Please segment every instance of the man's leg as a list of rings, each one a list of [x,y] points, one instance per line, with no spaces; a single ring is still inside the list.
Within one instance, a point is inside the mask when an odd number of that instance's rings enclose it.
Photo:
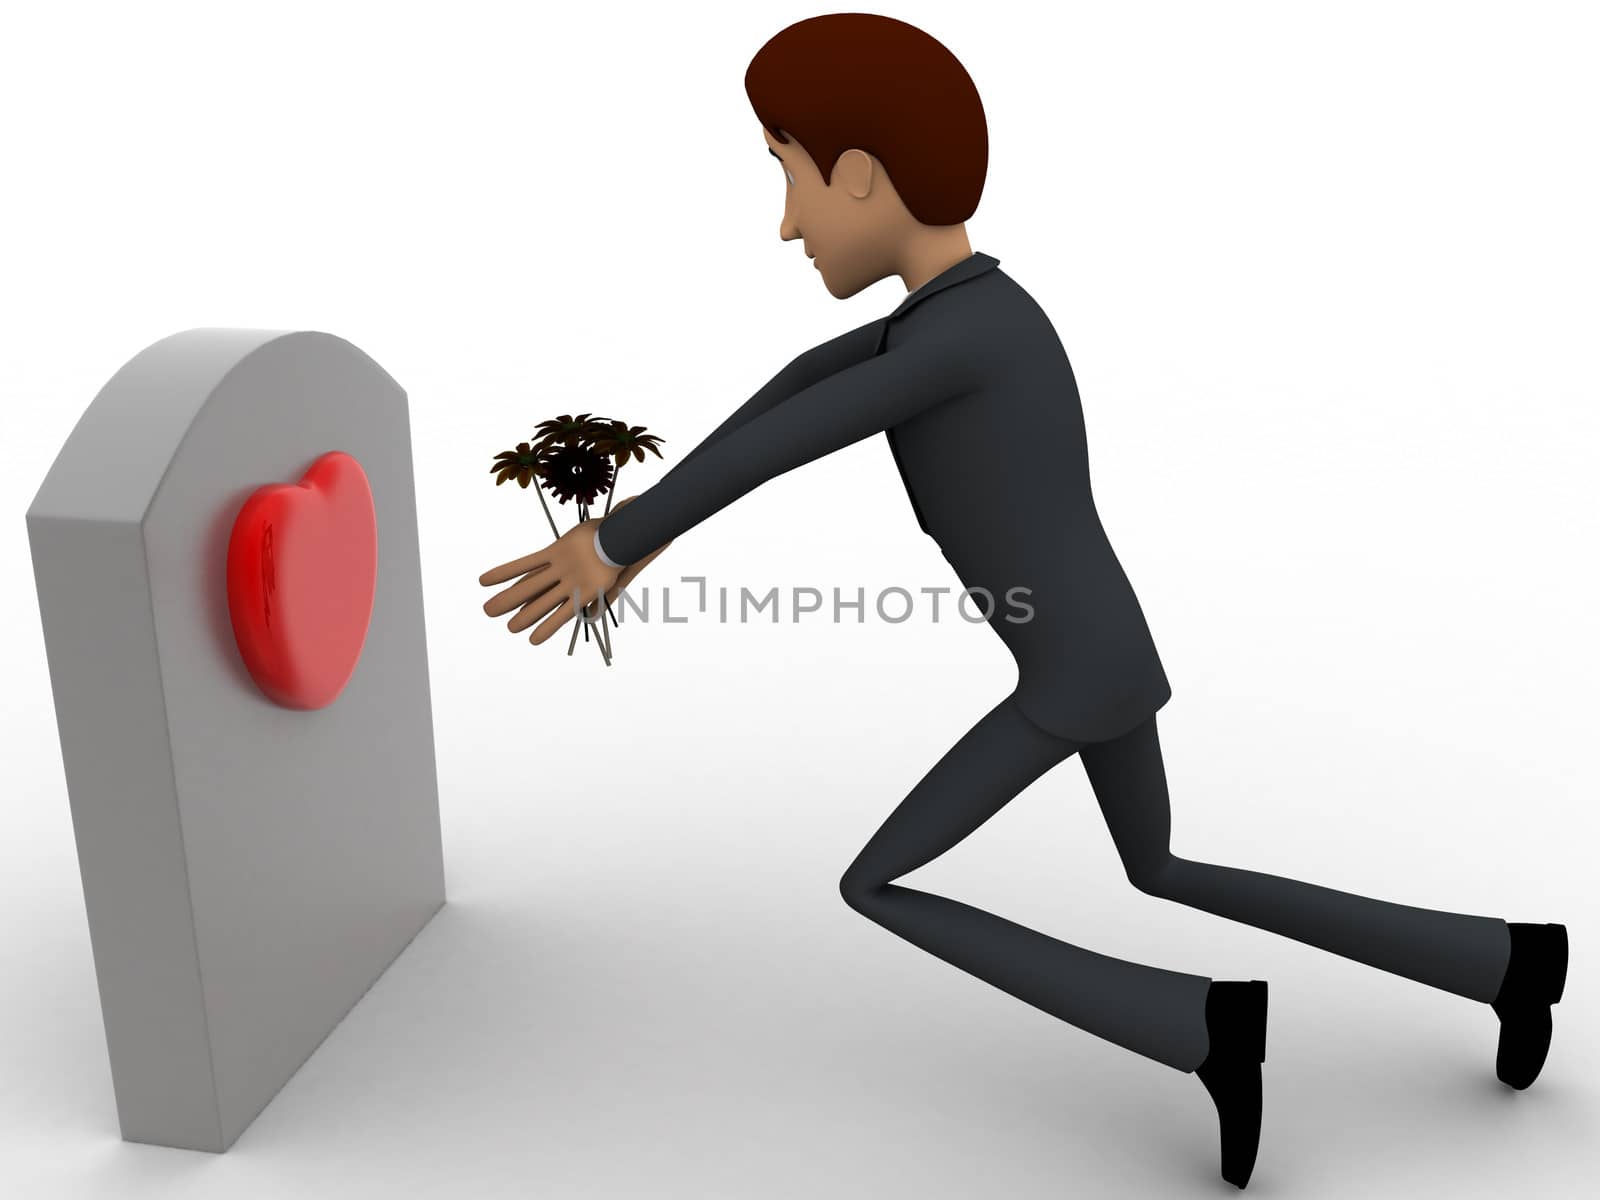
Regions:
[[[987,713],[937,762],[884,822],[841,878],[841,893],[851,907],[904,939],[1007,992],[1079,1028],[1182,1071],[1192,1071],[1206,1058],[1209,1040],[1204,1012],[1211,979],[1115,959],[1050,937],[967,904],[894,884],[893,880],[933,860],[974,831],[1035,779],[1078,749],[1078,744],[1051,735],[1029,721],[1009,696]]]
[[[1080,755],[1129,878],[1139,890],[1283,935],[1360,962],[1479,1001],[1493,1002],[1507,969],[1511,943],[1510,927],[1501,919],[1409,907],[1263,873],[1185,859],[1171,854],[1169,797],[1154,717],[1135,730],[1111,741],[1083,746]]]

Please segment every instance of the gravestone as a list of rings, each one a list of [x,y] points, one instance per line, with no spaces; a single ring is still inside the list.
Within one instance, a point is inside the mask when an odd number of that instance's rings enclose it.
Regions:
[[[198,328],[160,340],[126,363],[91,402],[41,485],[26,517],[121,1135],[129,1140],[212,1151],[226,1150],[445,901],[407,396],[399,385],[358,347],[327,333]],[[265,637],[289,630],[301,655],[322,656],[319,590],[347,593],[336,559],[296,554],[315,532],[282,520],[265,552],[244,531],[245,503],[272,485],[295,485],[331,451],[370,491],[365,593],[339,611],[371,613],[333,684],[299,707],[265,686],[238,633],[249,614],[233,573],[284,602],[266,616]]]

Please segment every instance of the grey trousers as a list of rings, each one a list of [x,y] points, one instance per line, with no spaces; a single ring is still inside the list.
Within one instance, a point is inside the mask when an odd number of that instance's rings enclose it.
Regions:
[[[1154,717],[1129,733],[1107,742],[1079,744],[1046,732],[1024,716],[1012,693],[989,711],[934,765],[877,830],[843,875],[840,890],[849,906],[922,949],[1087,1032],[1185,1072],[1195,1070],[1209,1051],[1204,1011],[1210,978],[1122,960],[1061,941],[961,902],[892,883],[958,844],[1049,768],[1075,753],[1080,756],[1130,882],[1141,891],[1249,924],[1474,1000],[1493,1001],[1510,957],[1510,929],[1500,918],[1441,912],[1382,901],[1269,874],[1184,859],[1171,853],[1169,799]]]

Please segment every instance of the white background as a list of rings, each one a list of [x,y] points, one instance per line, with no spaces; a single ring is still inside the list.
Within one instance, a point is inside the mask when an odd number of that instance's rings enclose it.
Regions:
[[[800,349],[892,309],[905,292],[892,278],[841,304],[778,231],[783,185],[741,88],[750,55],[808,6],[6,4],[0,30],[0,365],[5,799],[0,836],[0,1189],[21,1197],[444,1196],[826,1197],[1208,1195],[1218,1188],[1215,1119],[1199,1082],[1052,1019],[903,942],[846,908],[835,884],[857,849],[946,747],[1013,684],[1013,664],[986,627],[946,621],[625,626],[614,665],[529,644],[483,616],[479,572],[547,542],[532,495],[491,485],[487,461],[548,415],[593,408],[653,427],[675,460]],[[1586,4],[989,4],[893,5],[953,49],[977,81],[991,126],[990,177],[969,235],[1049,312],[1078,372],[1101,513],[1148,616],[1176,694],[1162,714],[1178,853],[1417,904],[1570,926],[1575,958],[1546,1073],[1524,1094],[1493,1080],[1494,1014],[1485,1006],[1132,890],[1075,761],[1047,774],[965,845],[908,879],[1106,953],[1218,978],[1268,978],[1273,986],[1262,1147],[1252,1195],[1578,1195],[1595,1169],[1594,927],[1597,322],[1596,17]],[[148,342],[196,324],[331,330],[373,354],[411,394],[449,904],[226,1156],[119,1142],[22,515],[59,445],[102,382]],[[954,582],[912,517],[884,441],[875,437],[769,483],[681,539],[640,582],[704,574],[714,586],[922,587]]]

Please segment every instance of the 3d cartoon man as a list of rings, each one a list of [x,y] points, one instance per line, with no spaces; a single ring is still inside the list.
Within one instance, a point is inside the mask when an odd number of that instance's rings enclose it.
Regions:
[[[1106,537],[1092,497],[1079,395],[1065,351],[1045,313],[990,255],[970,249],[966,227],[985,184],[988,133],[977,89],[946,47],[914,26],[876,14],[838,13],[796,22],[768,41],[749,64],[744,85],[785,186],[781,238],[801,241],[831,295],[844,299],[892,275],[909,291],[894,311],[798,355],[652,487],[606,517],[584,523],[545,549],[485,572],[485,587],[515,581],[483,606],[541,643],[602,594],[614,597],[668,543],[771,478],[874,434],[886,434],[917,519],[967,588],[999,599],[1021,588],[1032,613],[996,602],[990,623],[1017,662],[1018,682],[921,778],[845,871],[840,888],[850,906],[911,943],[1075,1026],[1201,1079],[1219,1113],[1222,1176],[1243,1188],[1254,1165],[1259,1137],[1267,991],[1264,981],[1220,981],[1110,957],[1045,935],[960,902],[893,883],[958,844],[1054,764],[1079,755],[1130,880],[1138,890],[1246,923],[1492,1006],[1500,1021],[1496,1073],[1513,1088],[1527,1088],[1542,1067],[1566,973],[1566,928],[1408,907],[1271,875],[1181,858],[1169,848],[1170,808],[1155,717],[1171,692],[1138,601]],[[1050,466],[1017,470],[1018,439],[1054,448]]]

